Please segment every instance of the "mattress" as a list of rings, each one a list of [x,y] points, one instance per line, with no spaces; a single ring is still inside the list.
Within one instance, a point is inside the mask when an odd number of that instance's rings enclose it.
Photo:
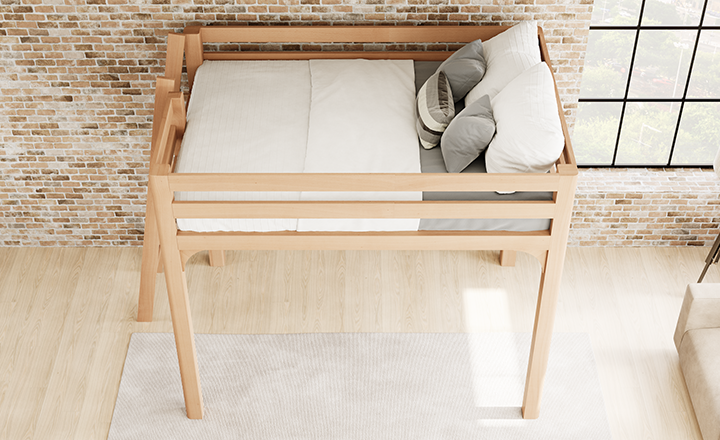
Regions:
[[[304,171],[308,173],[327,173],[331,172],[352,173],[421,173],[415,128],[415,96],[413,60],[358,60],[311,60],[312,93],[308,142]],[[418,231],[419,219],[299,219],[297,231]],[[422,201],[422,192],[303,192],[300,200],[329,200]]]
[[[311,91],[310,70],[307,61],[206,61],[198,69],[187,112],[187,125],[174,171],[182,173],[299,173],[304,171]],[[221,231],[270,231],[297,230],[297,219],[177,219],[179,229],[202,232]],[[181,201],[242,201],[265,200],[291,201],[300,200],[300,192],[176,192],[175,199]]]
[[[362,60],[346,60],[343,69],[330,66],[339,60],[305,61],[207,61],[199,68],[188,107],[187,124],[175,171],[180,173],[295,172],[409,172],[442,173],[446,171],[440,148],[426,150],[420,146],[414,130],[414,97],[418,89],[437,68],[441,62],[386,61],[385,70],[376,68],[383,62]],[[178,219],[179,230],[204,232],[221,231],[248,231],[252,232],[334,230],[501,230],[528,231],[549,229],[549,219]],[[176,200],[430,200],[552,200],[552,192],[519,192],[503,196],[494,192],[355,193],[245,192],[177,192]],[[387,75],[389,70],[397,82],[378,81],[374,93],[353,91],[341,84],[379,75]],[[486,172],[482,155],[462,172],[469,173]],[[376,158],[387,156],[388,151],[401,154],[391,160],[377,162]],[[352,135],[343,137],[359,142],[336,142],[342,133]],[[358,109],[357,117],[334,117]],[[464,108],[461,101],[455,104],[458,113]],[[364,136],[370,131],[376,135],[372,139]],[[377,106],[377,100],[386,102]]]

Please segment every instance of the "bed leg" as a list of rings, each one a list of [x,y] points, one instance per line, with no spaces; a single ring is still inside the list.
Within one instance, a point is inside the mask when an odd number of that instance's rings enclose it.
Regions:
[[[192,321],[190,310],[186,276],[182,266],[182,260],[177,241],[177,229],[175,219],[172,214],[172,193],[169,189],[167,176],[156,176],[150,175],[150,184],[155,200],[156,216],[160,241],[160,247],[166,281],[171,314],[187,416],[191,419],[201,419],[203,415],[203,404]]]
[[[146,209],[144,238],[143,243],[140,284],[137,317],[137,322],[152,322],[153,312],[157,270],[160,263],[160,244],[157,227],[154,203],[152,195],[148,192]]]
[[[528,366],[522,409],[523,419],[535,419],[539,417],[541,397],[548,361],[555,316],[558,295],[559,291],[564,260],[564,252],[555,252],[549,251],[546,256],[544,270],[541,277]]]
[[[221,267],[225,265],[225,252],[222,250],[209,250],[209,261],[211,266],[216,267]]]
[[[502,250],[500,253],[500,265],[504,267],[514,267],[516,263],[517,251]]]

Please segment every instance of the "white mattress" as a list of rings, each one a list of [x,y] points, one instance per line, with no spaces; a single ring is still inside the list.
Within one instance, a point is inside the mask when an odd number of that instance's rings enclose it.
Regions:
[[[322,60],[302,61],[206,61],[198,70],[188,109],[187,126],[175,171],[182,173],[295,172],[420,172],[420,161],[414,124],[414,70],[412,61]],[[211,219],[178,219],[179,229],[204,232],[217,231],[344,230],[418,230],[419,219],[349,219]],[[176,200],[420,200],[423,193],[354,193],[244,192],[193,192],[176,194]]]
[[[355,173],[421,173],[414,109],[415,93],[413,60],[311,60],[312,98],[305,172],[319,173],[332,172]],[[419,219],[299,219],[298,231],[383,231],[418,230]],[[325,193],[303,192],[300,200],[422,200],[422,192],[389,192],[367,193],[329,192]]]
[[[175,171],[181,173],[222,173],[259,172],[298,173],[303,171],[306,151],[311,90],[309,65],[307,61],[205,61],[198,69],[187,112],[187,125]],[[216,231],[268,231],[297,230],[297,219],[178,219],[178,227],[182,230],[205,232]],[[300,192],[177,192],[175,200],[190,201],[233,200],[300,200]]]

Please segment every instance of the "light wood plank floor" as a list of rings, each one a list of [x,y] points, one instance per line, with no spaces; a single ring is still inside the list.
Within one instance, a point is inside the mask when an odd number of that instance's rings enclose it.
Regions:
[[[405,332],[531,331],[540,269],[535,258],[519,253],[517,268],[501,268],[494,252],[346,252],[230,252],[224,269],[208,267],[206,252],[195,255],[188,264],[189,290],[197,333]],[[135,323],[141,249],[135,248],[0,248],[0,439],[106,439],[131,332],[170,332],[171,326],[164,282],[159,276],[154,323]],[[671,339],[686,284],[697,280],[708,248],[657,248],[653,249],[571,248],[568,252],[555,329],[560,332],[587,332],[591,336],[608,417],[615,440],[660,439],[701,439]],[[712,267],[705,282],[720,282],[720,268]]]

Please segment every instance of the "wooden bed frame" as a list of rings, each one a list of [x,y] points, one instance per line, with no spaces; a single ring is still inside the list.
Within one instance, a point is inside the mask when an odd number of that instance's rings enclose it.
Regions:
[[[349,58],[388,59],[445,60],[452,52],[281,52],[204,52],[203,43],[381,43],[463,43],[479,39],[486,40],[509,28],[498,26],[328,26],[282,27],[187,27],[182,34],[169,34],[165,76],[157,78],[138,314],[138,321],[151,321],[156,277],[162,259],[165,275],[187,414],[190,419],[203,418],[203,406],[184,263],[197,251],[210,250],[211,265],[224,265],[224,250],[501,250],[501,265],[513,265],[516,251],[528,252],[539,259],[542,269],[522,410],[523,418],[537,418],[548,357],[576,185],[577,169],[560,100],[556,90],[558,110],[566,141],[562,155],[551,172],[546,174],[320,174],[303,173],[283,174],[183,174],[172,171],[186,123],[186,96],[180,92],[184,57],[191,94],[196,71],[204,60]],[[229,232],[197,233],[177,230],[177,218],[551,218],[549,230],[533,232],[479,231],[360,232]],[[552,201],[347,201],[240,201],[208,202],[174,201],[174,191],[546,191],[555,193]],[[538,33],[542,59],[551,64],[541,28]]]

